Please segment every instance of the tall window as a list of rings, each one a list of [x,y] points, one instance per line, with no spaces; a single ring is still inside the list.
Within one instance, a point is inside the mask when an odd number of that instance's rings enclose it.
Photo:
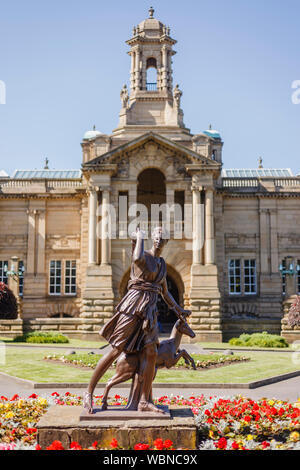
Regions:
[[[67,260],[65,263],[65,294],[69,295],[76,294],[76,261],[74,260]]]
[[[240,260],[238,259],[231,259],[233,260],[229,260],[229,293],[232,294],[241,294],[241,269]]]
[[[5,271],[4,266],[7,266],[8,268],[8,261],[0,261],[0,282],[4,282],[6,284],[8,283],[8,279]]]
[[[246,295],[249,294],[256,294],[256,260],[254,259],[247,259],[249,260],[244,260],[244,292]]]
[[[147,59],[146,67],[147,71],[146,86],[147,91],[156,91],[157,89],[157,66],[156,59],[152,57],[151,57]]]
[[[256,266],[256,259],[230,259],[228,263],[229,290],[229,295],[253,295],[257,293]]]
[[[49,283],[49,294],[52,295],[76,295],[76,260],[50,260]]]
[[[59,260],[51,260],[50,263],[49,287],[49,291],[50,295],[60,295],[61,293],[62,274],[61,265],[61,261]]]

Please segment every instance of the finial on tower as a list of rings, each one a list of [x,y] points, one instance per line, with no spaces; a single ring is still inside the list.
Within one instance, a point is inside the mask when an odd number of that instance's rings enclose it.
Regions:
[[[154,14],[154,10],[152,6],[149,8],[149,18],[151,18],[152,19]]]
[[[45,170],[49,169],[49,161],[47,157],[45,159],[45,164],[44,169],[47,169]]]
[[[263,168],[263,161],[262,157],[259,157],[258,163],[259,161],[259,167],[257,168],[261,168],[259,169]]]

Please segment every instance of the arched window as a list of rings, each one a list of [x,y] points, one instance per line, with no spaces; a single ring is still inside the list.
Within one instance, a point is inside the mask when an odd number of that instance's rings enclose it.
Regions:
[[[156,91],[157,89],[157,63],[155,58],[151,57],[147,59],[146,66],[147,73],[146,86],[147,91]]]

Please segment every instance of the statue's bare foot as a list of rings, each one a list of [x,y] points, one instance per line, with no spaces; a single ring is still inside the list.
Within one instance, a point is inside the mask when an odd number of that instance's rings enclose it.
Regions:
[[[83,408],[90,414],[94,413],[93,412],[93,399],[92,394],[86,391],[83,396]]]
[[[166,413],[161,409],[157,408],[153,403],[144,401],[140,401],[138,405],[138,411],[142,411],[143,412],[147,411],[160,413],[162,414]]]

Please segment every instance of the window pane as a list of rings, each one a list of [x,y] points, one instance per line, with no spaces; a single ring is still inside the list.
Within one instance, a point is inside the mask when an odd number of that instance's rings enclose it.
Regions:
[[[67,260],[65,266],[65,294],[76,294],[76,260]]]
[[[232,259],[233,260],[229,260],[228,264],[229,270],[229,290],[230,294],[239,294],[241,293],[240,280],[240,260],[236,260]]]
[[[60,295],[61,291],[61,261],[59,260],[52,260],[50,261],[49,280],[49,293],[55,295]]]

